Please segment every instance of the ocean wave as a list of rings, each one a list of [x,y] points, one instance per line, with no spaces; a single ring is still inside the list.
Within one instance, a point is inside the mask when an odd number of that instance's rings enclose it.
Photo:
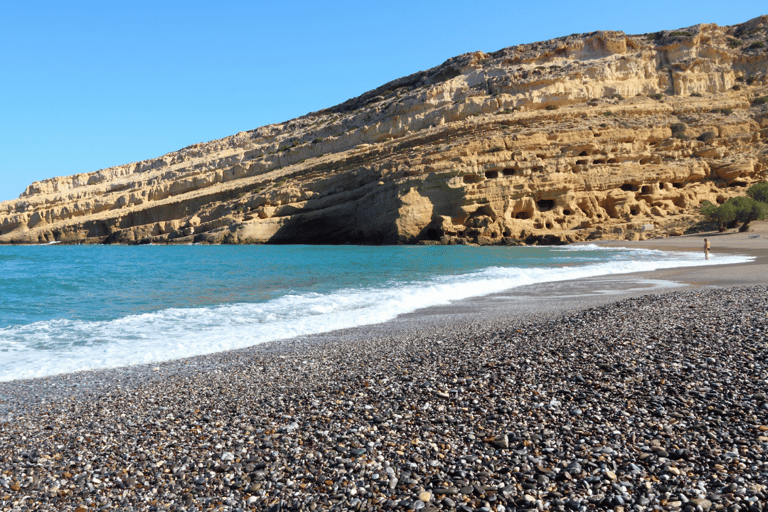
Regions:
[[[419,281],[391,281],[384,286],[350,287],[326,293],[291,293],[260,303],[236,303],[213,306],[167,309],[102,321],[55,319],[0,329],[0,380],[32,378],[91,369],[109,368],[169,360],[241,348],[271,341],[388,321],[402,314],[471,297],[486,295],[525,285],[676,267],[748,262],[750,257],[718,255],[707,261],[698,253],[668,253],[643,249],[630,251],[615,261],[548,267],[521,268],[517,267],[490,267],[459,275],[445,275]],[[591,251],[612,251],[612,248],[579,246]]]

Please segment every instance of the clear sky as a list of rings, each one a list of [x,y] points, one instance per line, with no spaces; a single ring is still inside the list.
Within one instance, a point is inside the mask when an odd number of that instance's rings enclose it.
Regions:
[[[34,180],[91,171],[159,156],[197,142],[212,140],[335,105],[396,78],[438,65],[452,56],[479,50],[490,52],[509,46],[602,29],[641,33],[685,27],[698,23],[736,24],[768,12],[766,0],[712,1],[577,2],[476,0],[434,2],[390,0],[383,2],[343,1],[162,1],[26,1],[0,2],[0,200],[14,199]]]

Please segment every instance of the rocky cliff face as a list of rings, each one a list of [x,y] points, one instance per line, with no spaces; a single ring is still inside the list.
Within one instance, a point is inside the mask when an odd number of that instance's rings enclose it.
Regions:
[[[394,81],[333,108],[208,143],[196,144],[155,159],[31,184],[18,200],[0,202],[0,243],[78,242],[91,243],[205,242],[216,243],[500,243],[560,243],[596,238],[641,238],[678,232],[694,220],[702,201],[723,202],[768,175],[768,15],[735,26],[699,25],[679,30],[632,36],[617,32],[596,32],[508,48],[489,54],[478,52],[458,56],[435,68]]]

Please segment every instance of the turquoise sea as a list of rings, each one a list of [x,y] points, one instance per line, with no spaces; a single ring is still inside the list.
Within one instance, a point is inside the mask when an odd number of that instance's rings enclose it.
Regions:
[[[42,246],[0,246],[0,380],[11,380],[161,361],[244,347],[280,339],[387,321],[416,309],[506,290],[523,285],[681,266],[734,263],[749,260],[739,256],[717,256],[707,261],[698,253],[668,253],[646,250],[608,249],[592,246],[543,247],[398,246],[394,247],[337,246]]]

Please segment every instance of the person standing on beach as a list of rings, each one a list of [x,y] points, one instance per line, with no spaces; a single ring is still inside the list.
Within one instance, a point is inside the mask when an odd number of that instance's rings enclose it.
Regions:
[[[707,238],[704,238],[704,249],[705,259],[709,260],[710,243]]]

